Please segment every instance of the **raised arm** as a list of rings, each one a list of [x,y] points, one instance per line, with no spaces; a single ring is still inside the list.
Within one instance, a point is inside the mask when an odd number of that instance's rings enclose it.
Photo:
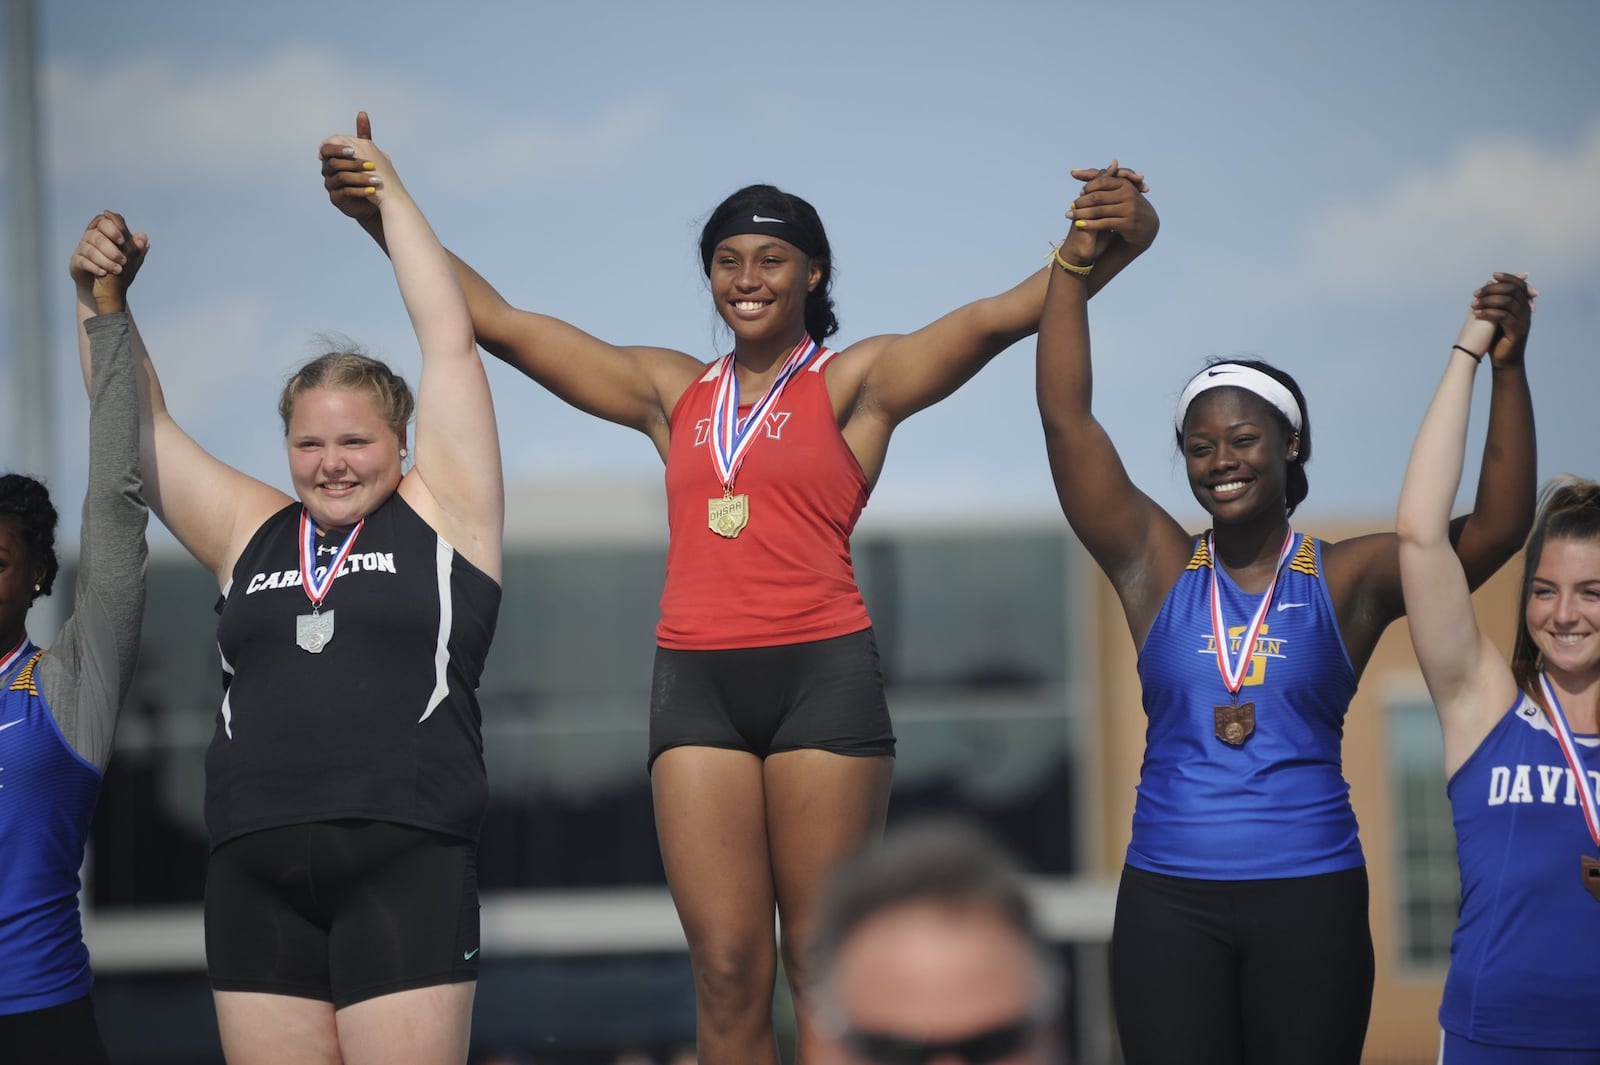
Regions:
[[[501,571],[504,494],[498,433],[488,381],[474,343],[471,319],[452,262],[399,178],[389,158],[368,139],[337,137],[329,141],[348,150],[351,158],[373,168],[364,171],[382,219],[391,264],[421,350],[422,370],[418,388],[414,469],[403,479],[400,492],[419,514],[477,567],[498,581]]]
[[[1498,327],[1487,357],[1491,365],[1491,395],[1488,426],[1473,509],[1462,525],[1455,545],[1470,587],[1476,589],[1520,550],[1532,526],[1536,506],[1537,484],[1536,442],[1532,403],[1524,362],[1533,299],[1524,277],[1499,272],[1475,294],[1474,310]]]
[[[1510,321],[1507,336],[1525,336],[1526,322],[1479,304],[1486,297],[1480,292],[1451,352],[1442,381],[1423,419],[1408,463],[1396,519],[1400,576],[1413,645],[1442,726],[1447,776],[1458,769],[1510,707],[1517,687],[1506,661],[1476,625],[1466,574],[1451,541],[1450,509],[1461,478],[1474,375],[1480,360],[1496,339],[1497,318]]]
[[[1132,483],[1108,434],[1092,413],[1092,369],[1087,311],[1088,281],[1098,273],[1104,239],[1077,225],[1058,253],[1061,265],[1052,263],[1037,345],[1037,396],[1047,450],[1058,497],[1071,527],[1117,590],[1136,644],[1140,644],[1167,590],[1189,556],[1189,537],[1174,519]]]
[[[117,711],[128,688],[137,658],[145,588],[147,508],[141,495],[138,393],[124,293],[133,271],[126,275],[109,273],[92,282],[92,295],[99,313],[85,324],[94,355],[89,410],[89,481],[83,507],[73,611],[60,632],[39,675],[58,726],[78,754],[102,770],[109,758]]]
[[[1536,447],[1532,406],[1523,360],[1532,299],[1525,281],[1515,275],[1498,273],[1475,294],[1474,308],[1499,328],[1487,357],[1492,365],[1490,412],[1473,511],[1451,522],[1450,539],[1471,590],[1480,586],[1520,549],[1532,525],[1536,492]],[[1328,557],[1331,582],[1336,588],[1336,600],[1345,602],[1340,619],[1348,650],[1360,666],[1386,626],[1405,612],[1397,548],[1390,534],[1376,534],[1332,544]],[[1354,590],[1347,596],[1337,590],[1347,586]]]
[[[466,263],[453,255],[449,258],[467,303],[477,342],[493,355],[516,368],[571,405],[603,419],[634,428],[650,436],[664,456],[668,438],[670,412],[680,394],[705,367],[684,353],[661,348],[611,345],[554,317],[516,309]],[[358,222],[381,247],[389,251],[388,221],[367,193],[370,158],[357,156],[354,148],[371,139],[371,127],[365,111],[357,115],[356,138],[329,138],[320,151],[324,184],[334,205]]]
[[[206,453],[171,419],[154,366],[130,313],[127,328],[138,379],[141,464],[144,497],[160,519],[198,561],[214,574],[221,587],[227,583],[234,562],[261,521],[290,500],[281,492],[243,474]],[[86,323],[101,312],[94,290],[95,280],[114,273],[124,277],[124,291],[141,266],[150,243],[144,233],[133,233],[119,214],[104,211],[89,224],[72,256],[70,268],[77,290],[79,348],[86,386],[92,383],[92,347]]]

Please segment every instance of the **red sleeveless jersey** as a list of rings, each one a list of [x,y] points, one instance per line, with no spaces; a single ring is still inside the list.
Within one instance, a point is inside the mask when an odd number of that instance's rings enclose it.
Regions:
[[[823,371],[836,352],[823,347],[790,382],[768,414],[739,471],[732,491],[749,497],[749,524],[733,539],[717,534],[708,525],[708,502],[723,496],[710,451],[712,402],[723,360],[717,360],[681,397],[672,414],[665,477],[670,539],[657,638],[661,646],[679,651],[758,647],[822,640],[862,630],[871,624],[854,576],[848,540],[869,496],[865,474],[837,428]]]

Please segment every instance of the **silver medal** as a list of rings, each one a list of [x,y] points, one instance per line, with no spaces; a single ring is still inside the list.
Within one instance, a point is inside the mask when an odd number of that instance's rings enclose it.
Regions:
[[[321,653],[333,637],[335,625],[335,610],[296,617],[296,644],[304,650],[311,653]]]

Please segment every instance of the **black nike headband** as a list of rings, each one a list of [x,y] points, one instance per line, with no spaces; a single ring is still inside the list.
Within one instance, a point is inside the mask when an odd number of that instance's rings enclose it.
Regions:
[[[707,247],[703,264],[704,269],[709,276],[711,259],[717,247],[728,238],[736,235],[755,234],[776,237],[794,246],[809,258],[816,258],[815,247],[807,238],[801,226],[781,218],[765,215],[758,211],[743,211],[725,221]]]

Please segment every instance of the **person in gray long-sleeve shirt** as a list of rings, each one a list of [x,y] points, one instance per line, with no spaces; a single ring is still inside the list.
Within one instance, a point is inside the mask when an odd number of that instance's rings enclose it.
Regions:
[[[26,636],[26,620],[33,601],[51,592],[59,568],[54,547],[56,512],[43,483],[18,473],[0,476],[0,959],[0,1044],[12,1060],[90,1065],[107,1061],[89,998],[92,978],[78,911],[79,871],[121,704],[136,662],[144,597],[147,511],[140,477],[138,396],[124,293],[136,270],[94,279],[74,258],[72,272],[82,298],[92,301],[100,313],[86,323],[91,342],[89,487],[84,502],[79,563],[71,615],[51,649],[41,649]]]

